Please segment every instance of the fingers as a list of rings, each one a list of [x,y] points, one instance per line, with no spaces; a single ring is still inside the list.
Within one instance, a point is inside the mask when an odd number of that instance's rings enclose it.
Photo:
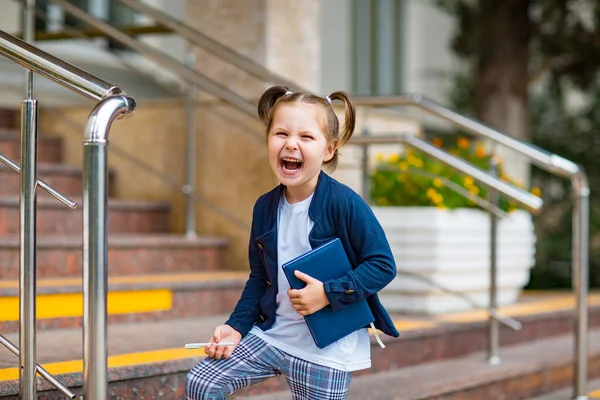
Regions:
[[[294,270],[294,275],[299,279],[308,284],[309,284],[318,280],[314,278],[309,275],[298,270],[296,270],[295,272]]]

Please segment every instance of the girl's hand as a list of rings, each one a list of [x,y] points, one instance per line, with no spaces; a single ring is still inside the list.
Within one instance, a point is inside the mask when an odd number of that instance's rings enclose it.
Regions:
[[[303,316],[312,314],[320,310],[329,304],[329,301],[324,290],[324,286],[322,282],[306,274],[296,270],[294,273],[297,278],[303,281],[307,284],[304,288],[299,290],[293,289],[288,289],[288,295],[293,307],[299,314]]]
[[[234,345],[228,346],[217,346],[213,344],[206,347],[205,352],[208,357],[217,359],[218,360],[222,358],[228,358],[232,353],[242,338],[241,334],[230,326],[228,325],[221,325],[216,327],[213,334],[208,342],[214,343],[218,343],[222,341],[235,343]]]

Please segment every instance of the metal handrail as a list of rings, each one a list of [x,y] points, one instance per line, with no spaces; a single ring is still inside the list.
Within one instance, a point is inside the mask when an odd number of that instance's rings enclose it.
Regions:
[[[262,65],[244,56],[232,49],[214,40],[208,36],[160,10],[149,5],[136,0],[115,0],[118,2],[134,10],[151,17],[157,22],[171,29],[181,37],[226,61],[233,65],[265,82],[275,83],[286,86],[292,90],[297,91],[303,90],[298,84],[287,79],[269,70]]]
[[[38,373],[59,390],[69,398],[76,398],[76,394],[72,392],[59,381],[52,375],[48,371],[38,364],[36,364],[36,372]],[[18,357],[20,357],[20,353],[18,348],[10,341],[2,335],[0,335],[0,344],[4,345],[8,349],[14,354]]]
[[[587,310],[589,275],[589,200],[590,190],[586,174],[581,166],[555,154],[550,153],[530,144],[522,142],[472,119],[461,115],[428,99],[420,93],[402,96],[356,98],[355,105],[378,107],[415,106],[431,114],[446,120],[474,134],[488,139],[505,146],[527,157],[535,165],[553,174],[571,180],[574,197],[572,248],[573,291],[575,296],[575,354],[573,366],[574,372],[574,390],[576,399],[585,398],[587,391],[588,314]]]
[[[123,91],[116,86],[108,83],[74,66],[36,48],[25,42],[1,30],[0,31],[0,51],[3,55],[24,67],[41,75],[69,89],[92,99],[97,100],[113,95],[126,95]]]
[[[524,190],[490,175],[486,172],[461,159],[410,134],[402,134],[391,136],[360,136],[354,137],[347,143],[351,144],[364,146],[382,144],[406,144],[419,150],[437,159],[443,163],[459,171],[471,176],[482,184],[490,189],[498,191],[509,197],[533,213],[538,213],[543,205],[542,199]]]
[[[79,94],[99,101],[88,118],[84,133],[84,216],[83,220],[84,318],[84,396],[91,399],[106,399],[108,392],[107,361],[107,300],[106,285],[107,277],[108,195],[107,144],[110,127],[115,119],[132,115],[135,109],[135,101],[118,88],[0,30],[0,54],[5,56],[32,71],[38,73]],[[19,353],[21,394],[29,400],[34,398],[36,393],[35,374],[37,367],[35,360],[35,243],[36,239],[35,224],[35,189],[37,182],[37,102],[31,98],[33,90],[33,82],[29,72],[28,99],[23,101],[22,113],[23,129],[21,193],[21,248],[20,299],[21,309],[20,326],[21,348]],[[28,37],[32,38],[33,3],[28,2],[26,10],[28,26]]]
[[[152,47],[132,38],[109,24],[90,14],[66,0],[45,0],[48,2],[58,5],[67,13],[97,29],[103,31],[107,36],[123,45],[140,53],[149,59],[167,68],[191,84],[196,85],[216,97],[223,100],[249,115],[256,116],[256,108],[251,102],[234,92],[175,59]]]
[[[377,97],[359,97],[355,99],[355,106],[376,107],[415,106],[431,114],[435,115],[452,123],[476,135],[492,140],[528,157],[537,166],[549,172],[563,177],[570,178],[575,174],[579,173],[580,169],[578,165],[555,154],[550,153],[531,144],[520,141],[487,126],[479,122],[462,115],[437,103],[419,93],[415,94]]]

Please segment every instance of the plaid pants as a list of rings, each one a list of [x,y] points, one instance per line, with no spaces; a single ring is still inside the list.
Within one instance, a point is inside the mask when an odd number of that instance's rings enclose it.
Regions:
[[[351,379],[351,373],[315,364],[292,356],[277,349],[255,335],[250,334],[243,338],[230,357],[226,359],[216,360],[208,357],[198,364],[188,373],[186,381],[186,400],[221,400],[242,388],[282,374],[286,377],[294,400],[345,400]]]

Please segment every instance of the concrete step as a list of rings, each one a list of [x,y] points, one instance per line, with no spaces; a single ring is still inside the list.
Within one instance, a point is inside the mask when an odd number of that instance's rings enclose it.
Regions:
[[[177,318],[210,316],[232,310],[237,302],[246,279],[246,274],[235,272],[205,272],[201,273],[157,274],[153,275],[119,276],[109,278],[108,309],[109,323],[150,321]],[[60,328],[82,327],[83,306],[82,281],[79,277],[69,279],[38,279],[37,284],[37,327],[42,330]],[[19,315],[18,281],[3,280],[0,284],[0,333],[17,332]]]
[[[80,167],[57,164],[38,164],[38,179],[42,180],[67,197],[82,197],[83,193],[83,179],[82,170]],[[11,196],[19,195],[20,179],[20,175],[8,167],[0,163],[0,196],[6,195]],[[109,173],[109,195],[114,192],[113,186],[115,182],[113,173]],[[37,190],[38,198],[50,198],[50,195],[44,190],[40,188]]]
[[[572,353],[573,341],[570,334],[557,337],[545,339],[504,348],[502,352],[502,363],[498,365],[490,365],[486,360],[486,354],[479,352],[455,359],[428,363],[385,372],[354,377],[348,395],[348,400],[431,400],[435,399],[454,400],[518,400],[545,393],[570,385],[572,380]],[[589,364],[591,377],[600,377],[600,330],[592,330],[590,338]],[[234,398],[249,400],[287,400],[292,398],[288,391],[282,390],[277,392],[252,396],[239,395]],[[573,398],[567,396],[560,399]]]
[[[165,202],[136,201],[111,199],[109,204],[108,228],[110,233],[165,233],[169,231],[169,222],[170,204]],[[37,203],[38,207],[37,214],[37,231],[39,235],[50,234],[58,234],[63,235],[80,234],[83,230],[83,209],[81,199],[73,198],[79,205],[76,210],[71,210],[54,198],[40,198]],[[0,196],[0,236],[11,235],[19,235],[19,198],[14,196]]]
[[[184,235],[168,234],[111,234],[108,238],[108,262],[110,276],[143,275],[147,274],[216,271],[224,268],[224,258],[228,243],[227,239],[221,237],[201,236],[190,238]],[[82,244],[82,236],[38,236],[37,241],[37,279],[60,277],[64,278],[81,277],[83,273]],[[19,276],[19,242],[17,237],[0,237],[0,280],[9,279],[16,280]]]
[[[432,317],[396,316],[395,321],[402,334],[399,339],[384,338],[388,347],[382,350],[372,339],[372,368],[355,374],[350,399],[371,399],[367,394],[373,389],[373,398],[397,399],[523,399],[568,385],[570,381],[568,375],[573,339],[570,335],[572,325],[570,295],[546,296],[538,293],[533,296],[526,296],[517,304],[503,310],[505,314],[514,316],[525,324],[522,332],[501,331],[503,364],[490,367],[485,357],[487,331],[484,312],[457,313]],[[202,351],[183,350],[182,345],[188,341],[206,341],[215,326],[226,320],[227,314],[193,319],[176,319],[126,324],[109,325],[110,398],[134,399],[151,398],[182,399],[185,375],[203,356]],[[56,372],[62,381],[80,391],[81,381],[81,331],[76,329],[38,331],[38,359],[48,370]],[[18,391],[16,358],[6,350],[0,348],[0,399],[10,398]],[[590,340],[591,374],[600,373],[600,296],[596,294],[590,300],[590,325],[594,328]],[[241,398],[266,394],[286,390],[285,381],[274,379],[238,393]],[[40,390],[48,390],[43,398],[60,399],[60,395],[44,383],[40,383]],[[195,307],[207,307],[202,302],[196,302]],[[533,388],[525,393],[526,387]]]
[[[62,139],[46,135],[38,135],[38,163],[60,163],[62,160]],[[18,164],[20,164],[21,137],[20,132],[14,129],[5,128],[0,125],[0,153]]]

